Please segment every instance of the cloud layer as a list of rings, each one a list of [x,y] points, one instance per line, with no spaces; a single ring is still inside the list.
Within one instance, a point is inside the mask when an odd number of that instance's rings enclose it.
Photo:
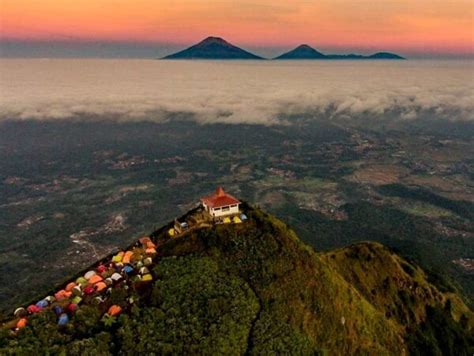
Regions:
[[[427,116],[452,120],[474,120],[474,63],[453,61],[353,62],[212,62],[182,62],[131,60],[0,60],[0,120],[35,119],[44,120],[83,118],[100,119],[164,121],[178,113],[202,123],[250,123],[271,125],[292,119],[305,118],[345,119],[369,117],[409,120]]]

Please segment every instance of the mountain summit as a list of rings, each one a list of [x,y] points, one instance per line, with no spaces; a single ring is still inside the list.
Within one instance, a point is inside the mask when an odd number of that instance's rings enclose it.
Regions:
[[[219,37],[208,37],[199,43],[184,50],[164,57],[163,59],[224,59],[228,60],[235,59],[263,59],[263,58],[242,49],[233,45]]]
[[[0,354],[62,354],[74,355],[93,354],[109,355],[134,353],[139,354],[233,354],[237,355],[286,354],[317,354],[418,355],[472,355],[474,315],[455,293],[443,292],[429,282],[420,268],[404,260],[380,244],[367,242],[320,254],[303,243],[287,225],[262,211],[241,202],[238,215],[221,217],[209,214],[209,206],[196,208],[124,250],[99,262],[72,282],[65,284],[64,294],[72,286],[72,303],[62,294],[55,300],[48,297],[20,312],[27,317],[4,324],[0,331]],[[9,332],[16,325],[18,331]]]
[[[311,47],[305,44],[303,44],[294,49],[275,58],[276,59],[324,59],[325,55]]]

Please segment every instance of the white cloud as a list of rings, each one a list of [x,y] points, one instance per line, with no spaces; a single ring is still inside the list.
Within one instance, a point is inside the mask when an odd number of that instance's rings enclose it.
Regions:
[[[2,60],[0,64],[1,84],[0,119],[66,119],[78,117],[91,119],[107,117],[118,120],[167,120],[171,113],[185,113],[205,124],[214,122],[273,124],[290,115],[294,117],[311,113],[323,114],[329,119],[367,114],[382,118],[388,116],[412,121],[425,112],[453,120],[470,120],[474,118],[474,96],[473,67],[471,63],[451,61],[442,62],[416,61],[392,62],[303,62],[299,63],[279,62],[194,62],[103,60]]]

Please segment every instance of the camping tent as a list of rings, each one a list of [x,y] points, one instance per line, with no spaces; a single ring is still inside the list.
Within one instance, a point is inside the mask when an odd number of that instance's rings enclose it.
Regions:
[[[146,267],[142,267],[141,269],[140,267],[139,273],[143,275],[146,274],[148,274],[150,272],[148,268]]]
[[[63,313],[63,308],[59,306],[54,306],[53,310],[57,316],[58,316]]]
[[[129,274],[133,272],[134,271],[133,267],[129,266],[131,265],[127,265],[123,268],[123,272],[127,274]]]
[[[27,311],[31,314],[38,313],[43,310],[39,307],[35,305],[32,305],[28,306]]]
[[[100,292],[107,288],[107,287],[106,283],[105,283],[101,281],[102,282],[98,282],[95,286],[97,291]]]
[[[99,275],[95,274],[97,275],[92,276],[89,280],[90,285],[91,284],[94,284],[99,282],[103,280],[103,278]]]
[[[37,307],[42,309],[47,307],[49,303],[45,300],[41,300],[37,302],[36,305]]]
[[[68,312],[72,314],[78,309],[78,305],[74,303],[70,303],[67,307]]]
[[[25,308],[21,307],[17,308],[14,312],[14,316],[17,317],[22,317],[27,315],[27,312]]]
[[[122,261],[124,254],[124,252],[122,251],[117,254],[118,255],[113,256],[112,261],[112,262],[117,263]]]
[[[109,308],[108,313],[111,316],[115,316],[121,313],[122,309],[120,306],[116,305],[113,305]]]
[[[54,296],[48,296],[44,299],[50,303],[50,304],[52,303],[56,300]]]
[[[151,240],[147,242],[145,246],[147,247],[145,248],[156,248],[156,246]]]
[[[88,271],[84,276],[84,277],[87,281],[88,280],[94,276],[95,274],[96,276],[96,272],[92,270]]]
[[[120,281],[123,277],[118,273],[114,273],[110,278],[115,282],[116,282]]]
[[[72,291],[73,289],[76,285],[76,283],[72,282],[70,282],[70,284],[69,282],[65,288],[66,291]]]
[[[122,261],[125,265],[126,264],[131,262],[132,255],[133,257],[133,252],[131,251],[127,251],[123,257]]]
[[[80,286],[75,286],[77,287],[74,287],[72,291],[73,295],[77,296],[81,296],[82,294],[82,290]]]
[[[62,326],[66,325],[69,321],[69,318],[67,314],[64,313],[59,316],[58,325]]]
[[[92,286],[86,286],[88,287],[84,288],[84,294],[89,295],[93,294],[95,292],[95,288]]]
[[[141,279],[141,281],[148,282],[148,281],[152,281],[152,279],[153,279],[151,274],[145,274]]]
[[[68,291],[62,290],[61,290],[54,294],[56,300],[60,301],[70,297],[72,294],[73,293]]]
[[[157,253],[155,248],[147,248],[145,252],[147,253],[145,254],[155,254]]]
[[[77,305],[81,303],[82,299],[81,297],[77,296],[73,298],[71,302],[72,304],[76,304]]]
[[[21,320],[20,318],[16,324],[16,328],[20,329],[26,327],[27,323],[27,319],[25,318],[21,318]]]
[[[76,279],[76,284],[83,286],[87,284],[88,282],[86,281],[88,280],[83,277],[80,277]]]

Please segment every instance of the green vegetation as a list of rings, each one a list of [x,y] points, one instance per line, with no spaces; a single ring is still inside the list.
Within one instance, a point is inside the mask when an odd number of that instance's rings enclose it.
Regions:
[[[456,235],[447,238],[441,235],[426,218],[417,216],[395,208],[386,206],[379,206],[366,202],[345,204],[344,209],[348,216],[347,220],[337,221],[310,210],[303,210],[296,216],[291,212],[297,208],[295,203],[285,205],[277,210],[278,215],[283,217],[295,229],[302,240],[314,246],[318,250],[329,250],[337,246],[341,247],[360,241],[377,241],[391,248],[406,259],[420,265],[428,275],[428,279],[439,288],[445,291],[456,291],[462,294],[467,303],[472,304],[472,295],[474,291],[474,282],[471,276],[457,269],[451,262],[459,256],[469,256],[474,254],[474,248],[471,238],[466,238]],[[463,281],[462,288],[457,281]]]
[[[211,124],[199,125],[182,115],[161,123],[100,121],[5,121],[0,124],[0,286],[0,311],[9,315],[18,303],[27,303],[39,293],[46,294],[52,285],[60,284],[95,261],[190,209],[199,197],[213,191],[217,183],[243,199],[254,202],[291,224],[301,238],[318,250],[327,250],[363,240],[377,241],[396,249],[402,256],[419,264],[440,287],[456,288],[472,301],[474,296],[474,279],[468,270],[452,262],[463,258],[474,258],[473,192],[472,188],[473,166],[472,123],[447,121],[423,123],[419,121],[399,123],[371,119],[364,114],[364,122],[349,121],[317,120],[313,114],[305,116],[296,113],[285,118],[289,124],[272,126]],[[113,223],[118,216],[123,218],[123,224],[114,227]],[[360,180],[354,178],[365,172]]]
[[[404,198],[408,198],[436,206],[445,210],[449,210],[462,217],[469,219],[474,219],[474,203],[466,201],[454,201],[441,196],[422,188],[412,188],[406,187],[400,184],[392,184],[390,185],[385,185],[380,187],[379,190],[382,194],[390,196],[395,196]]]
[[[320,255],[299,240],[295,233],[279,220],[258,210],[247,207],[250,221],[239,225],[223,225],[191,232],[180,238],[170,240],[160,229],[151,236],[160,243],[160,258],[153,269],[154,282],[149,284],[131,284],[130,288],[116,287],[110,297],[111,302],[122,306],[125,312],[113,319],[103,318],[103,306],[81,306],[64,329],[57,328],[53,312],[46,312],[30,317],[28,326],[14,336],[3,330],[0,339],[0,354],[152,354],[269,354],[317,354],[327,352],[337,354],[402,354],[406,349],[417,355],[429,350],[447,355],[472,354],[473,314],[455,294],[444,293],[428,282],[422,270],[399,257],[380,244],[362,243]]]

